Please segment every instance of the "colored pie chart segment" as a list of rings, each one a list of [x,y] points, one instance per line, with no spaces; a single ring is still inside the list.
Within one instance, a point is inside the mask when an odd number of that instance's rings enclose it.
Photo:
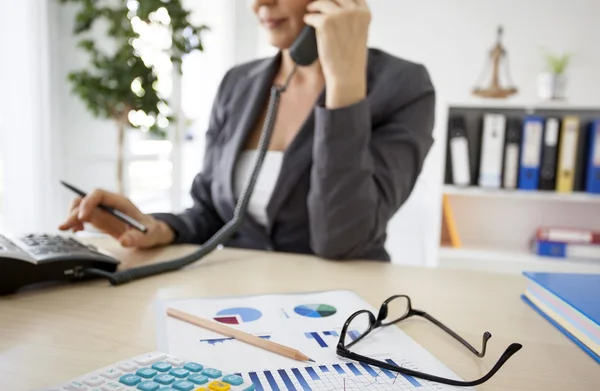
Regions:
[[[321,318],[328,317],[333,315],[337,312],[336,308],[330,305],[324,304],[307,304],[303,305],[299,305],[294,308],[295,313],[299,315],[304,317],[315,318]]]
[[[226,324],[233,324],[235,325],[250,322],[256,321],[262,317],[262,313],[260,311],[253,308],[243,307],[237,308],[231,308],[222,310],[218,312],[214,318],[215,321]]]

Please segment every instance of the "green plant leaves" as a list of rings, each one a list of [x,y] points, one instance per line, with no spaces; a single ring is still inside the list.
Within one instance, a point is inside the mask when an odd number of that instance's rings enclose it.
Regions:
[[[559,55],[551,53],[546,53],[545,56],[546,61],[549,71],[555,74],[561,74],[565,72],[570,62],[571,56],[570,54]]]
[[[95,0],[58,0],[63,4],[72,3],[78,6],[73,33],[82,36],[77,46],[90,55],[89,66],[84,69],[71,72],[68,77],[72,87],[72,92],[84,102],[88,110],[96,117],[111,118],[118,122],[127,121],[131,127],[145,129],[161,137],[166,137],[167,127],[163,126],[174,120],[172,116],[160,112],[159,107],[169,107],[169,103],[156,89],[158,77],[152,64],[146,64],[133,46],[134,41],[142,38],[134,28],[131,19],[135,17],[146,23],[163,23],[156,20],[167,21],[167,27],[171,37],[171,46],[162,53],[173,63],[176,70],[181,72],[182,56],[197,50],[204,51],[201,35],[208,27],[204,25],[195,25],[190,22],[190,14],[182,5],[181,0],[122,0],[111,6]],[[107,23],[104,39],[111,40],[115,52],[107,53],[101,51],[93,40],[86,34],[100,19]],[[129,112],[140,112],[151,118],[142,125],[129,121]],[[142,89],[132,90],[133,80]],[[160,14],[163,18],[156,18]]]

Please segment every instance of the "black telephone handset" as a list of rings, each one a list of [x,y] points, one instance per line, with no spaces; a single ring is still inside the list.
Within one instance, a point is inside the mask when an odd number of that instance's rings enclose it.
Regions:
[[[291,46],[290,49],[290,56],[295,63],[300,66],[306,66],[312,64],[318,57],[318,52],[315,29],[311,26],[305,26],[301,33]]]
[[[50,255],[38,255],[41,259],[36,260],[22,254],[18,250],[15,254],[8,252],[0,239],[0,278],[0,291],[0,295],[11,293],[26,285],[42,281],[80,279],[95,277],[102,277],[108,279],[112,285],[118,285],[138,279],[180,269],[199,260],[227,241],[241,225],[245,217],[250,197],[252,193],[269,144],[281,94],[284,93],[290,80],[294,73],[294,68],[285,86],[272,86],[267,115],[258,144],[258,154],[251,175],[242,192],[235,207],[232,219],[210,238],[196,251],[186,256],[163,263],[148,265],[126,270],[117,271],[118,260],[87,248],[73,241],[69,244],[76,247],[65,247],[57,254],[54,246]],[[291,59],[299,66],[308,66],[318,59],[318,51],[315,30],[310,26],[306,26],[290,48]]]

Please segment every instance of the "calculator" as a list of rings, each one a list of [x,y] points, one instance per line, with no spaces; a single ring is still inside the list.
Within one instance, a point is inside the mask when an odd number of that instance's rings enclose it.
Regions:
[[[39,390],[40,391],[176,391],[255,391],[255,385],[240,374],[226,373],[219,369],[200,363],[185,360],[175,356],[161,352],[155,351],[121,361],[81,376],[56,386]]]

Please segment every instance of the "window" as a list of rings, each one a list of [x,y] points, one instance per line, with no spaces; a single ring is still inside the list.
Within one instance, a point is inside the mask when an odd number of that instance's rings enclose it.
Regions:
[[[157,140],[147,133],[139,132],[132,133],[128,139],[129,145],[126,186],[129,197],[144,213],[172,211],[178,211],[191,205],[190,188],[196,174],[201,171],[204,152],[204,137],[216,91],[225,72],[232,64],[233,35],[231,26],[234,15],[231,2],[215,2],[211,0],[200,0],[189,4],[195,21],[209,25],[210,30],[203,35],[204,51],[193,53],[185,57],[182,65],[181,88],[181,109],[184,119],[181,134],[177,139],[171,135],[167,140]],[[167,75],[161,76],[170,83],[171,73],[167,69]],[[175,77],[172,84],[179,83]],[[166,89],[170,90],[172,85],[167,85]]]

